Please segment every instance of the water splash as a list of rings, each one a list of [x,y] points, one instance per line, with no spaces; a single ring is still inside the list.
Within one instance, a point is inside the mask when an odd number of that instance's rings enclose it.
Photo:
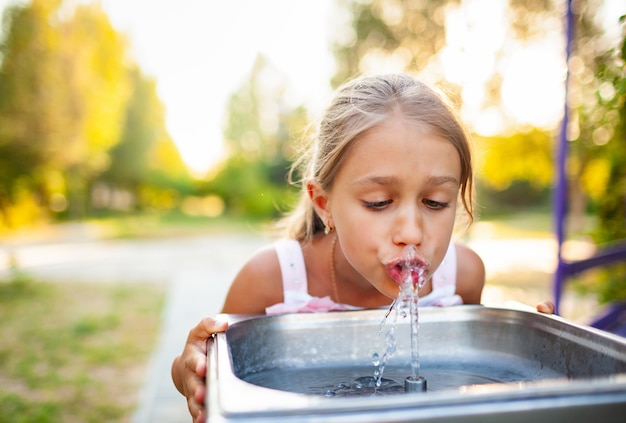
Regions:
[[[373,363],[377,367],[374,373],[377,388],[381,385],[383,373],[388,359],[392,356],[396,349],[395,327],[399,316],[403,318],[410,316],[411,320],[411,378],[418,379],[420,370],[418,337],[419,325],[418,303],[419,301],[419,291],[425,284],[426,280],[424,267],[417,258],[417,250],[416,246],[411,244],[406,247],[404,252],[405,260],[403,268],[403,277],[400,286],[398,298],[394,300],[384,317],[379,327],[379,335],[382,334],[383,327],[392,311],[394,311],[393,321],[391,326],[386,335],[386,341],[387,347],[385,352],[381,358],[378,353],[374,353],[373,358]]]

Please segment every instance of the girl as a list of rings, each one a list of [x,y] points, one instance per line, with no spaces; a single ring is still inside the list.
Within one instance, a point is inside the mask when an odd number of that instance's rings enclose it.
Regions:
[[[414,245],[416,250],[414,265],[422,269],[428,281],[420,291],[420,305],[479,304],[484,283],[484,266],[478,255],[468,248],[451,242],[459,201],[471,224],[473,217],[473,177],[470,147],[466,132],[447,101],[423,83],[405,74],[361,77],[342,86],[322,118],[317,136],[308,153],[296,166],[303,166],[301,202],[285,221],[286,238],[257,252],[242,268],[231,285],[221,312],[232,314],[249,314],[322,311],[388,307],[398,295],[405,262],[405,246]],[[226,329],[226,324],[207,317],[191,330],[183,353],[173,361],[172,378],[177,388],[187,399],[190,412],[199,421],[205,421],[204,408],[206,361],[206,340],[212,334]]]

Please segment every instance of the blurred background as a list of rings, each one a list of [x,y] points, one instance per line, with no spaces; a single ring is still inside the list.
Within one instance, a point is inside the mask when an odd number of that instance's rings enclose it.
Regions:
[[[184,336],[195,318],[217,313],[230,278],[248,254],[270,238],[264,228],[292,205],[298,193],[285,178],[307,132],[339,84],[363,72],[409,70],[438,86],[454,100],[475,142],[478,214],[475,224],[460,237],[482,255],[488,269],[485,304],[512,301],[530,305],[552,298],[557,255],[554,208],[557,143],[567,103],[567,215],[562,255],[571,260],[589,257],[599,248],[626,239],[626,129],[625,24],[626,4],[621,0],[572,1],[571,53],[567,62],[566,0],[405,0],[231,0],[227,1],[99,0],[0,0],[0,321],[0,354],[0,421],[130,421],[146,397],[139,388],[151,377],[151,366],[166,329]],[[626,266],[622,262],[570,278],[561,309],[563,316],[585,324],[609,302],[626,299]],[[205,301],[178,326],[171,323],[173,304],[188,304],[194,296]],[[190,290],[184,301],[179,286]]]

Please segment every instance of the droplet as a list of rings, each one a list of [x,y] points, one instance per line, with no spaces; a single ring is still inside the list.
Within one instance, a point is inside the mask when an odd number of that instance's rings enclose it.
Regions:
[[[380,363],[380,357],[378,353],[376,352],[375,351],[372,355],[372,362],[374,366],[378,366]]]

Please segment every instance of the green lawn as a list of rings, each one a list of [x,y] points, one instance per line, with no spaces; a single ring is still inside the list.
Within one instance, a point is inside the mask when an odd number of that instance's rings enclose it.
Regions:
[[[9,282],[0,282],[0,383],[0,422],[128,422],[134,410],[150,356],[156,342],[160,324],[165,287],[147,284],[124,285],[52,283],[37,282],[21,277]]]

